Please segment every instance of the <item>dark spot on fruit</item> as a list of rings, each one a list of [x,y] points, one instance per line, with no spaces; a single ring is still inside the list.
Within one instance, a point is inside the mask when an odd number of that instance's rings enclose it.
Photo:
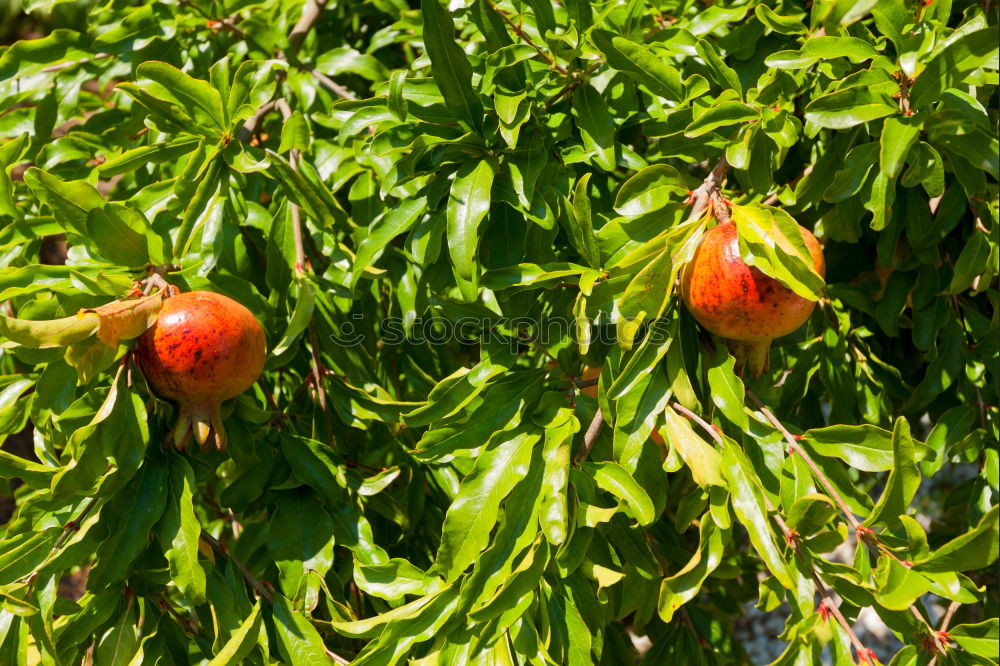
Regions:
[[[200,360],[202,356],[203,352],[203,350],[199,349],[194,352],[194,357],[196,360]]]

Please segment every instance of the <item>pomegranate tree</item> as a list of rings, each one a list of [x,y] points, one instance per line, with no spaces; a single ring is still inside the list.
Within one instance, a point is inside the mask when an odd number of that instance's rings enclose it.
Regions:
[[[213,292],[195,291],[166,298],[155,323],[140,336],[135,350],[137,362],[148,382],[158,395],[175,401],[180,411],[172,433],[176,447],[183,449],[192,435],[204,450],[213,444],[219,450],[225,449],[226,439],[220,415],[221,403],[240,394],[252,385],[261,373],[265,359],[265,337],[261,325],[247,308],[230,298]]]
[[[736,226],[731,222],[724,222],[705,233],[692,259],[685,267],[682,275],[681,294],[688,309],[703,327],[725,339],[736,358],[738,372],[747,366],[755,377],[767,369],[770,344],[772,340],[795,331],[809,318],[815,304],[743,261],[740,255]],[[814,270],[822,276],[825,272],[824,256],[816,238],[807,230],[799,226],[803,240],[811,256]]]

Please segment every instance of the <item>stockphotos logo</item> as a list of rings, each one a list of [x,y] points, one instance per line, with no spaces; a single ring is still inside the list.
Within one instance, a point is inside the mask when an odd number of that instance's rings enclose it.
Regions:
[[[440,345],[457,342],[465,344],[476,343],[488,344],[509,343],[514,346],[525,341],[537,342],[545,346],[583,335],[593,344],[617,344],[618,327],[610,323],[599,323],[586,319],[573,319],[557,317],[538,319],[526,317],[511,318],[465,317],[455,319],[441,316],[401,318],[389,317],[378,320],[374,325],[369,317],[356,312],[340,323],[331,338],[338,346],[349,347],[360,345],[373,338],[382,346],[396,346],[406,344],[423,344]],[[643,324],[636,334],[649,338],[652,343],[664,342],[671,337],[667,326],[668,320],[655,319]],[[586,331],[580,331],[579,326],[586,326]]]

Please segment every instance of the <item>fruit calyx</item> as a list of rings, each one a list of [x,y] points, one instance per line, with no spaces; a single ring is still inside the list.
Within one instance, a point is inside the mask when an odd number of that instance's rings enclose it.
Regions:
[[[172,430],[172,438],[177,448],[183,450],[192,436],[204,451],[212,446],[221,451],[226,448],[226,436],[221,417],[221,403],[240,394],[254,383],[262,371],[265,358],[265,337],[261,325],[249,310],[234,300],[220,294],[202,291],[179,293],[166,288],[164,301],[155,323],[139,337],[135,350],[135,358],[147,381],[156,394],[175,402],[179,410],[177,421]]]
[[[740,255],[736,225],[727,219],[705,233],[689,263],[684,267],[681,283],[681,295],[689,311],[704,328],[725,339],[736,360],[736,371],[741,376],[747,367],[756,378],[768,369],[770,341],[795,331],[808,319],[816,303],[802,297],[756,268],[745,264]],[[799,226],[800,233],[812,259],[814,269],[822,276],[825,272],[825,263],[819,243],[809,231]]]

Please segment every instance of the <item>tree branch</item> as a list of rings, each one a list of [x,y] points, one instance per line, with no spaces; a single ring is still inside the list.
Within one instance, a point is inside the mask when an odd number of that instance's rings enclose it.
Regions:
[[[811,576],[822,598],[821,602],[832,614],[847,634],[861,659],[871,660],[871,653],[853,630],[833,599],[829,589],[819,576],[812,564],[801,552],[799,544],[799,535],[789,527],[777,509],[765,493],[763,496],[766,508],[785,536],[786,542],[792,547],[795,554],[802,562],[808,566]],[[721,446],[724,441],[722,436],[714,426],[692,411],[676,402],[672,402],[669,406],[697,424]]]
[[[293,28],[288,39],[290,48],[293,52],[297,52],[308,33],[319,19],[326,4],[326,0],[307,0],[307,1],[300,18]]]
[[[239,559],[232,555],[228,548],[209,533],[203,529],[200,535],[201,540],[210,546],[215,551],[222,556],[230,560],[237,568],[240,572],[246,583],[254,590],[256,594],[270,604],[273,603],[274,596],[271,590],[252,574],[242,563]]]
[[[724,154],[723,154],[712,170],[700,186],[690,194],[689,201],[693,203],[692,211],[687,219],[688,223],[699,219],[705,210],[709,206],[712,195],[720,190],[730,166]]]
[[[237,133],[237,140],[243,143],[248,143],[265,116],[273,111],[277,108],[277,101],[270,101],[263,104],[258,108],[253,117],[247,120]]]
[[[583,446],[575,458],[575,462],[579,463],[586,459],[590,452],[594,444],[604,422],[603,414],[599,406],[585,434]]]
[[[829,480],[794,437],[752,391],[747,390],[747,395],[772,425],[781,432],[790,450],[799,455],[841,509],[852,528],[857,533],[862,526]]]
[[[316,68],[312,68],[306,70],[316,78],[322,84],[339,97],[350,100],[357,100],[356,95],[345,87],[337,83]]]
[[[546,52],[533,42],[520,25],[514,23],[506,13],[497,7],[495,3],[489,2],[490,6],[515,33],[520,39],[534,50],[540,56],[547,61],[550,66],[562,75],[568,75],[567,69],[558,63]]]

